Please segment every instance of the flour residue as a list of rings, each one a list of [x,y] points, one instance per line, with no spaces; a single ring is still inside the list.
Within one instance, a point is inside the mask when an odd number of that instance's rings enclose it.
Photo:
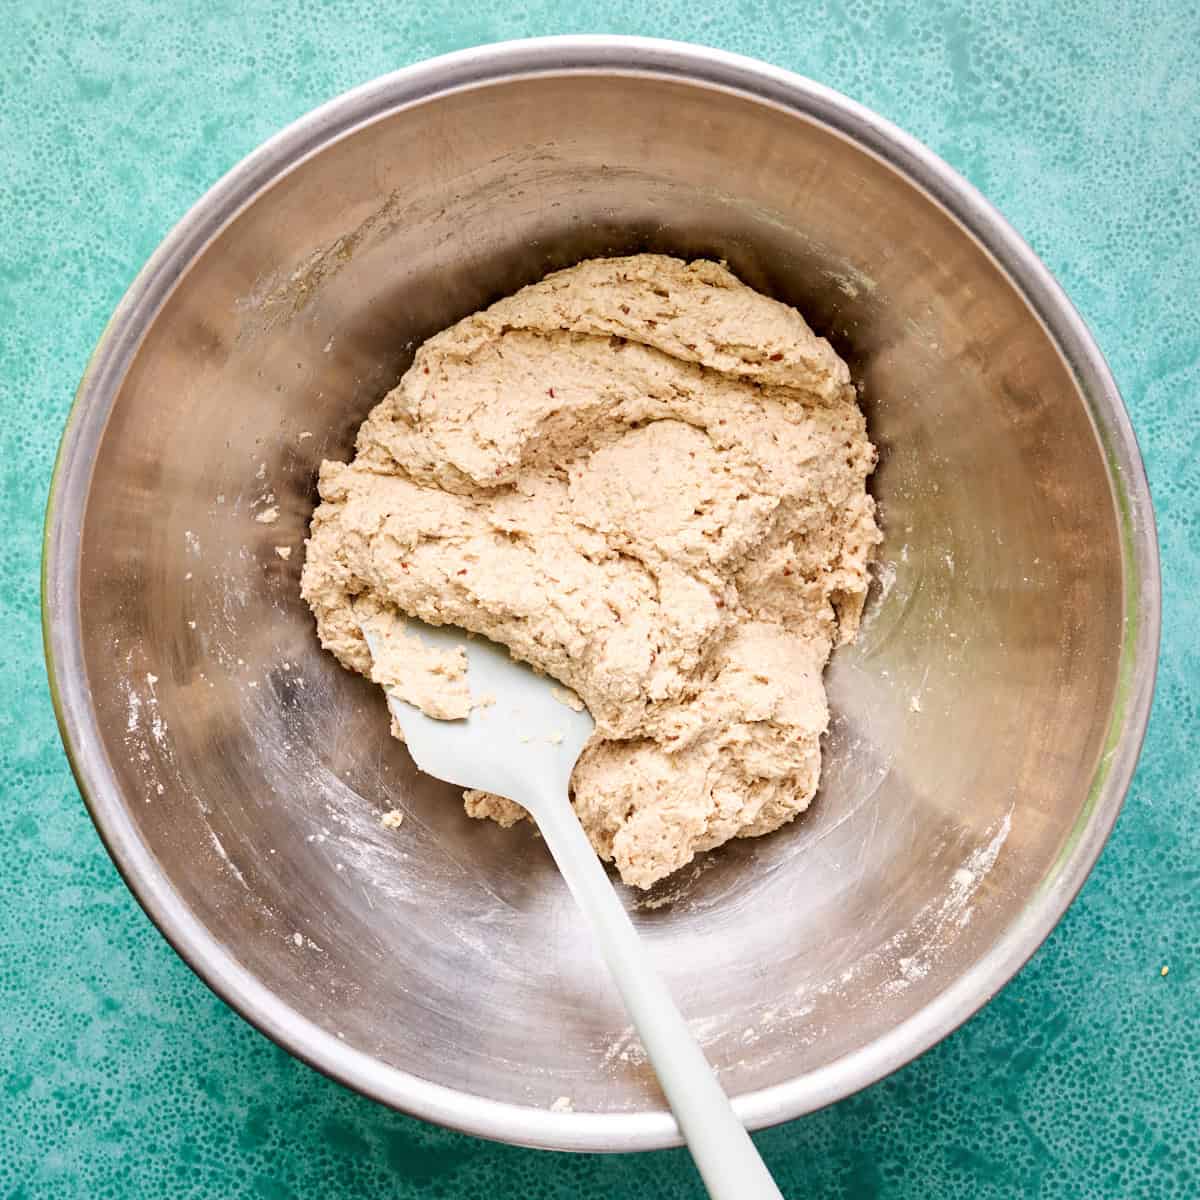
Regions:
[[[742,1013],[749,1023],[732,1027],[726,1016],[690,1021],[689,1026],[701,1045],[718,1056],[724,1050],[730,1069],[752,1066],[758,1073],[775,1060],[794,1053],[795,1046],[814,1044],[829,1033],[814,1016],[818,1008],[887,1002],[933,976],[939,961],[970,921],[977,893],[997,862],[1012,829],[1012,808],[984,832],[983,839],[948,877],[942,894],[930,900],[903,929],[823,982],[799,986],[791,996]],[[632,1027],[624,1028],[602,1048],[602,1067],[611,1070],[623,1065],[640,1066],[647,1062],[645,1052]],[[638,908],[652,908],[674,902],[678,897],[668,894],[658,900],[642,901]],[[680,883],[684,894],[691,881]]]
[[[160,766],[170,766],[174,758],[173,749],[170,743],[167,725],[160,711],[157,690],[159,677],[152,672],[138,672],[134,670],[134,659],[132,650],[125,653],[126,677],[120,685],[125,697],[125,743],[133,759],[141,765],[146,790],[142,798],[148,804],[153,796],[163,796],[165,789],[157,773]],[[138,687],[138,678],[144,679],[144,687]]]
[[[245,878],[229,856],[219,837],[210,825],[208,833],[210,841],[217,854],[226,865],[229,871],[243,888],[248,888]]]

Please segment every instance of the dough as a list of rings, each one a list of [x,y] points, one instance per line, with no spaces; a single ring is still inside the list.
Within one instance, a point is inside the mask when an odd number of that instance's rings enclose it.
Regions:
[[[449,720],[467,718],[473,706],[467,679],[468,659],[464,649],[440,650],[428,646],[418,638],[407,634],[390,612],[363,604],[358,606],[359,618],[365,636],[369,636],[372,662],[368,674],[371,679],[434,718]]]
[[[325,646],[353,671],[373,672],[358,620],[397,608],[434,624],[453,623],[503,643],[583,698],[597,727],[573,774],[573,802],[594,846],[628,884],[646,888],[710,847],[775,830],[807,807],[817,787],[827,710],[821,673],[833,646],[855,637],[867,589],[867,561],[880,536],[866,482],[876,458],[846,365],[794,309],[758,294],[717,263],[642,255],[591,261],[560,271],[429,339],[401,381],[361,426],[353,463],[323,462],[301,584]],[[454,666],[443,661],[436,676],[414,661],[409,696],[454,709]],[[523,812],[511,801],[471,792],[467,811],[511,825]]]

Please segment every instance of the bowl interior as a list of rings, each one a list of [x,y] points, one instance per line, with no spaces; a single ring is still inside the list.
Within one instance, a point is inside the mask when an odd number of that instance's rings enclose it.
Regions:
[[[1108,464],[1076,378],[1020,293],[970,234],[901,173],[820,122],[752,97],[654,74],[561,72],[492,81],[384,112],[289,169],[222,228],[186,270],[151,324],[115,396],[94,459],[78,548],[83,662],[103,749],[136,832],[187,908],[235,960],[293,1011],[380,1065],[473,1097],[544,1109],[566,1095],[578,1114],[659,1113],[664,1103],[585,931],[536,834],[469,821],[454,790],[418,775],[389,730],[380,694],[321,652],[297,585],[319,461],[349,455],[355,429],[430,333],[548,271],[592,255],[647,249],[725,259],[751,285],[796,305],[850,362],[883,460],[873,481],[886,538],[861,639],[834,657],[824,783],[811,812],[781,832],[710,853],[650,893],[624,898],[729,1092],[738,1097],[811,1078],[905,1026],[982,960],[1053,881],[1086,820],[1117,692],[1124,614],[1121,531]],[[567,1145],[583,1118],[564,1114],[550,1132],[512,1138]],[[399,831],[380,827],[380,814],[396,806],[406,815]]]

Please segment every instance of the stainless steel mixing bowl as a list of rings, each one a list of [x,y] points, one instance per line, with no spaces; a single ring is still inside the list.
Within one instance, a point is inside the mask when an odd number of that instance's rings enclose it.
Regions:
[[[645,249],[725,258],[748,283],[797,305],[851,362],[883,461],[874,481],[886,534],[870,616],[858,644],[837,653],[829,678],[834,717],[823,788],[811,812],[786,830],[712,853],[648,896],[625,893],[645,938],[745,1120],[756,1127],[808,1112],[876,1080],[943,1037],[1005,983],[1057,922],[1101,849],[1131,777],[1150,704],[1158,636],[1159,579],[1152,511],[1135,441],[1111,377],[1078,316],[1032,253],[976,192],[907,135],[824,87],[747,60],[665,42],[576,38],[495,46],[419,65],[345,95],[295,124],[230,172],[169,236],[123,299],[88,368],[61,449],[47,525],[46,642],[64,739],[95,822],[131,888],[173,945],[211,987],[269,1036],[333,1077],[398,1108],[481,1135],[548,1147],[628,1150],[672,1144],[678,1134],[572,905],[534,833],[469,821],[452,789],[418,776],[389,729],[379,692],[322,653],[296,586],[319,461],[349,455],[355,428],[429,334],[552,269],[588,256]],[[407,814],[400,830],[382,829],[379,814],[397,805]]]

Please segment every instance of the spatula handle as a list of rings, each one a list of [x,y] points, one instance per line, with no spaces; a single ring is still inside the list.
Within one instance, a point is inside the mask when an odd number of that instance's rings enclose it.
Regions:
[[[590,925],[592,933],[657,1075],[710,1196],[717,1200],[783,1200],[778,1189],[648,955],[565,795],[556,799],[547,798],[536,805],[538,826],[571,892]]]

